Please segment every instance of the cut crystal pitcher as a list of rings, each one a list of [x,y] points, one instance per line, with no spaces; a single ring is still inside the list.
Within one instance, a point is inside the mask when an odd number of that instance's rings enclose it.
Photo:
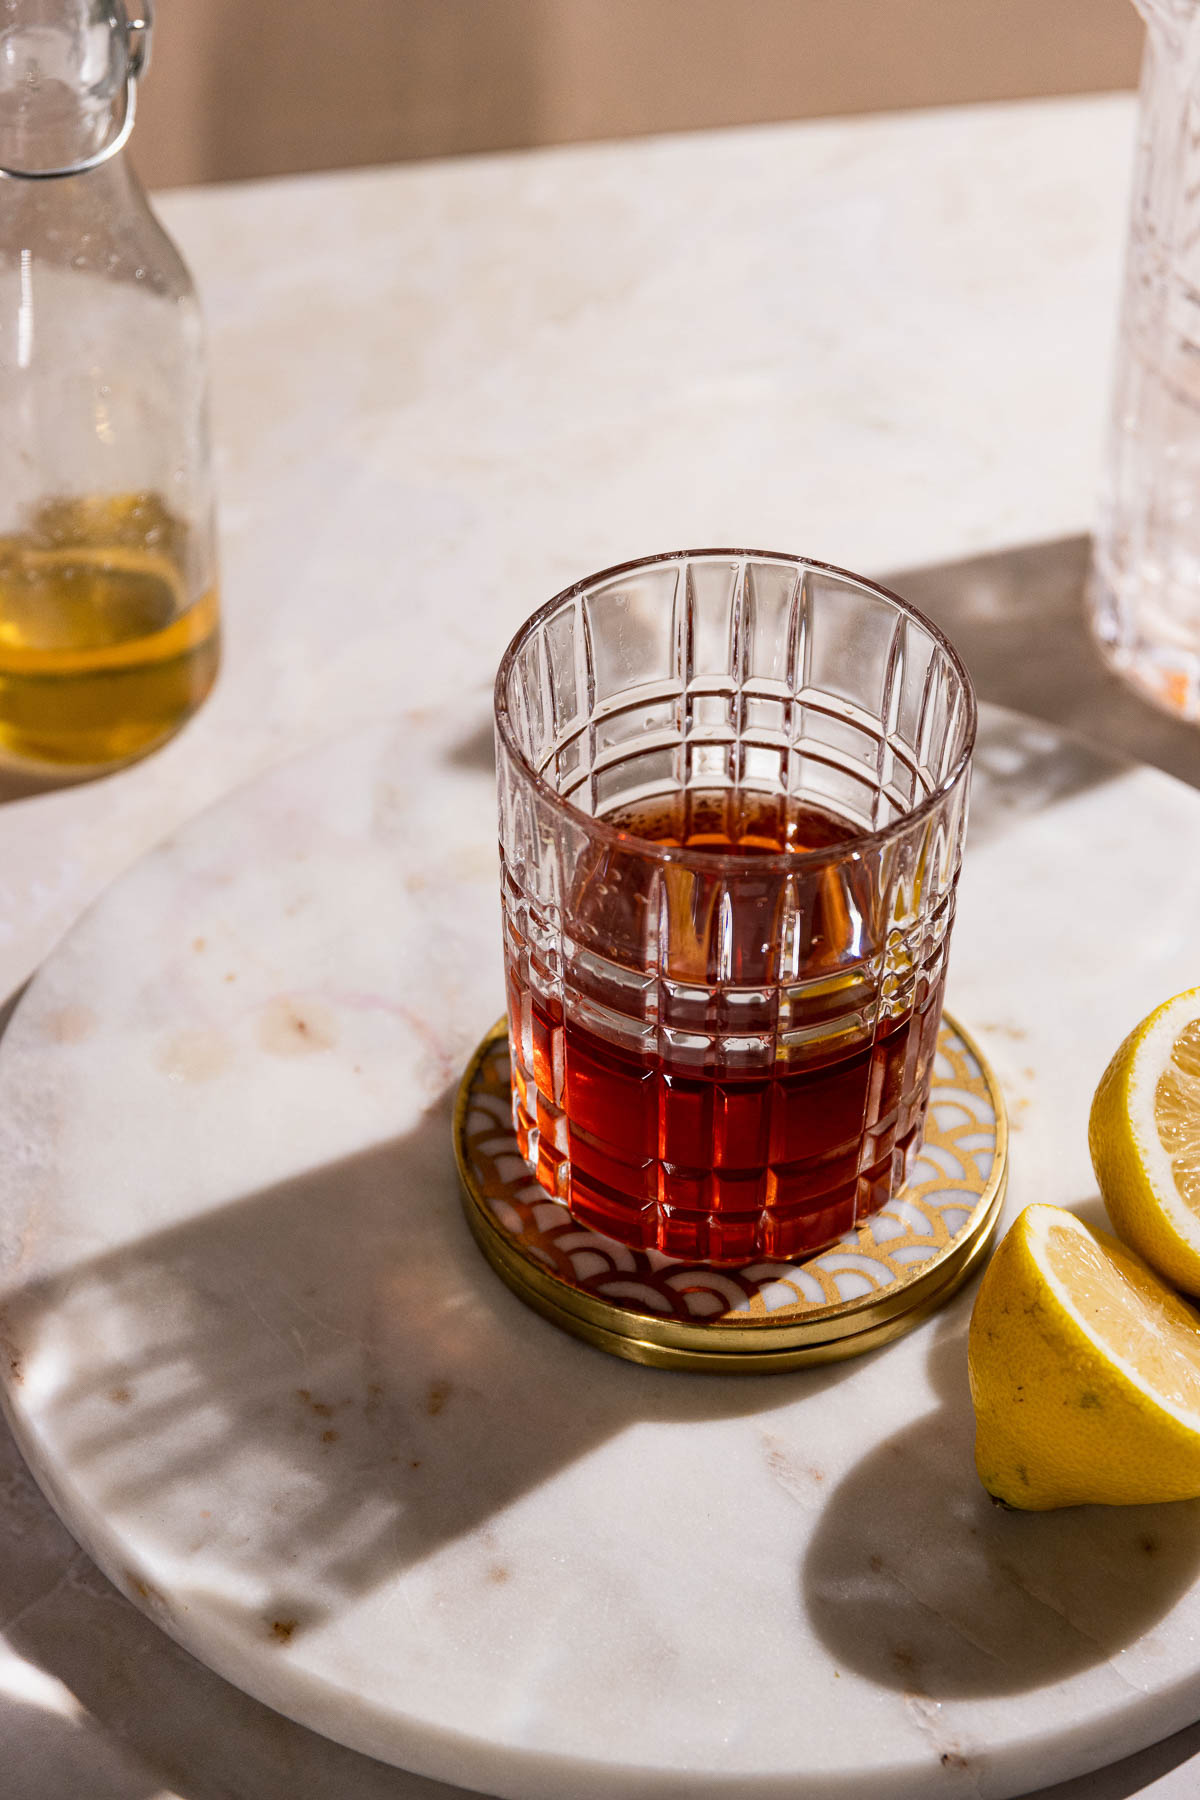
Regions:
[[[1107,462],[1088,598],[1092,629],[1109,663],[1155,704],[1181,717],[1200,720],[1200,0],[1135,0],[1148,26],[1140,93],[1139,125]]]

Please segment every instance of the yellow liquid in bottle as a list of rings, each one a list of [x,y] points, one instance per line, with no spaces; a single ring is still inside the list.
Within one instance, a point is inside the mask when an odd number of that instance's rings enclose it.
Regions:
[[[186,534],[155,495],[142,494],[46,503],[27,532],[0,537],[0,760],[61,769],[99,768],[130,760],[164,742],[198,708],[214,682],[219,662],[218,608],[215,588],[191,600],[184,575]]]

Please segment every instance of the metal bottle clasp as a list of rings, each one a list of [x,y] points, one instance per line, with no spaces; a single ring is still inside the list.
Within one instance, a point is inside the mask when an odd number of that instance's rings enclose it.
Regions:
[[[110,8],[115,29],[125,31],[127,66],[123,106],[111,137],[93,154],[69,165],[41,170],[26,170],[0,164],[0,178],[31,181],[51,180],[80,174],[99,166],[116,155],[128,141],[135,122],[137,82],[149,65],[153,17],[153,0],[140,0],[135,16],[128,17],[122,0],[111,0]]]

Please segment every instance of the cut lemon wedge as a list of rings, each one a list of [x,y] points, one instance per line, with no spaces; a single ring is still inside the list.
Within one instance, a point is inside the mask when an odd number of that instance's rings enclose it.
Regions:
[[[976,1420],[976,1467],[991,1495],[1016,1508],[1041,1510],[1081,1503],[1134,1504],[1200,1496],[1200,1317],[1125,1246],[1056,1206],[1026,1207],[995,1252],[979,1290],[970,1324],[968,1366]]]
[[[1101,1078],[1093,1101],[1088,1132],[1092,1161],[1109,1216],[1118,1235],[1171,1282],[1190,1293],[1200,1296],[1200,989],[1189,990],[1157,1008],[1126,1038]]]

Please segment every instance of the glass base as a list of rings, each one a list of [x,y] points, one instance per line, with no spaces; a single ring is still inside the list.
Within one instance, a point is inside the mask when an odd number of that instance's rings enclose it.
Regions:
[[[1094,566],[1088,582],[1087,609],[1093,636],[1101,655],[1112,671],[1155,707],[1173,717],[1189,722],[1200,722],[1200,637],[1154,619],[1152,607],[1123,605],[1114,587]]]
[[[501,1021],[477,1048],[460,1085],[454,1123],[455,1145],[468,1224],[492,1267],[522,1300],[563,1329],[608,1352],[640,1364],[712,1372],[762,1373],[857,1355],[909,1330],[957,1289],[984,1255],[998,1221],[1006,1181],[1007,1125],[1000,1088],[976,1047],[958,1025],[943,1016],[926,1129],[927,1154],[916,1158],[907,1186],[880,1211],[830,1248],[803,1261],[762,1260],[734,1269],[676,1260],[655,1251],[636,1251],[580,1224],[541,1188],[520,1150],[512,1124],[507,1029]]]

